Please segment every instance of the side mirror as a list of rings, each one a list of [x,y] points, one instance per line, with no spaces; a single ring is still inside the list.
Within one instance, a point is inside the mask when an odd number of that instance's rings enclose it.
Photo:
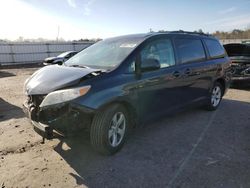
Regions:
[[[157,59],[149,58],[150,59],[145,59],[145,60],[141,62],[141,71],[144,72],[156,70],[160,69],[160,63]]]

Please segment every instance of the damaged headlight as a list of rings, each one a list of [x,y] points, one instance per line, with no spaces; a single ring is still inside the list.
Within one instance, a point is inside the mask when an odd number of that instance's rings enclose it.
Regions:
[[[51,105],[58,104],[69,101],[84,95],[88,92],[91,87],[92,86],[83,86],[85,87],[81,87],[69,89],[60,90],[49,93],[44,99],[40,105],[40,107],[43,107]]]

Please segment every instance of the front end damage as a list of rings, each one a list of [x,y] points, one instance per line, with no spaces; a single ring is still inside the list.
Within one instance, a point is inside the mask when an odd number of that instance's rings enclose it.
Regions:
[[[233,82],[238,81],[243,82],[241,81],[245,81],[250,82],[250,45],[241,43],[233,43],[229,44],[225,44],[224,46],[226,51],[232,62],[231,66],[232,74],[232,80]]]
[[[53,65],[52,65],[43,68],[34,73],[31,77],[27,79],[24,85],[24,90],[26,97],[26,99],[23,105],[23,110],[31,121],[36,132],[40,134],[44,138],[51,139],[57,135],[67,135],[73,131],[89,127],[92,116],[92,110],[77,103],[74,103],[74,99],[78,98],[86,94],[90,90],[91,86],[87,85],[79,87],[79,83],[97,76],[103,73],[102,71],[96,69],[86,68],[81,68]]]
[[[249,62],[240,61],[234,60],[232,60],[231,68],[232,72],[232,80],[235,81],[247,80],[250,81],[250,60],[249,58]]]
[[[33,125],[35,131],[45,139],[51,139],[58,136],[65,136],[75,131],[78,131],[85,128],[89,128],[93,114],[92,110],[73,103],[67,102],[46,107],[42,108],[39,106],[45,97],[45,95],[29,95],[23,105],[23,110]]]

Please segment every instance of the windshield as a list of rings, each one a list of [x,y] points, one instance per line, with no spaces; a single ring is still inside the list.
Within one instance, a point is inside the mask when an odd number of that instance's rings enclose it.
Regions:
[[[115,67],[121,63],[136,47],[141,41],[142,43],[143,38],[135,38],[131,39],[119,37],[115,38],[113,38],[104,40],[96,43],[85,49],[70,59],[64,64],[67,66],[84,66],[94,68],[107,69],[111,69]]]

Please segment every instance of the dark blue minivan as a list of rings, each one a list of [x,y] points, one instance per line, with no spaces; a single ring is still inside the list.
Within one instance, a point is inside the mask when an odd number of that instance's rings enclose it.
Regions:
[[[199,33],[177,31],[175,32],[153,33],[130,35],[112,38],[98,42],[82,51],[61,65],[53,65],[42,68],[34,73],[25,83],[25,92],[27,99],[23,105],[23,109],[31,120],[35,130],[45,138],[53,138],[58,132],[62,134],[69,129],[87,128],[89,131],[91,144],[97,151],[106,154],[113,154],[122,148],[130,129],[144,121],[160,117],[188,105],[201,104],[208,110],[216,110],[229,85],[231,76],[230,65],[230,60],[218,40],[212,36]]]

